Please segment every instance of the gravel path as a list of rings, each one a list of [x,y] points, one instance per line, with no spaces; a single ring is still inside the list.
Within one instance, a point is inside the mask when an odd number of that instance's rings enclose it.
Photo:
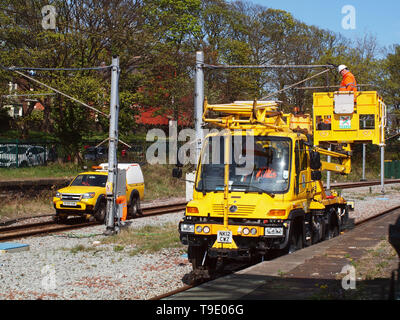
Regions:
[[[171,249],[165,249],[153,254],[140,254],[133,256],[129,256],[129,247],[116,252],[113,244],[99,244],[103,238],[104,226],[97,226],[66,233],[21,239],[17,242],[31,245],[29,251],[0,254],[0,299],[98,299],[102,300],[125,299],[137,299],[144,300],[178,288],[184,285],[182,281],[183,276],[191,271],[191,266],[186,257],[184,249],[179,248]],[[342,195],[347,199],[355,199],[355,211],[350,213],[350,217],[357,221],[383,210],[400,204],[399,192],[400,188],[395,186],[386,186],[386,195],[380,195],[380,186],[343,190]],[[183,211],[166,215],[135,219],[129,228],[138,228],[148,225],[156,225],[161,226],[168,223],[177,224],[183,215]],[[82,250],[72,250],[80,245]]]

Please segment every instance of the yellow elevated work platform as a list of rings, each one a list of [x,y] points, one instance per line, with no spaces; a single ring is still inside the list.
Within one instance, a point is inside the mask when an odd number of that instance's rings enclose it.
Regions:
[[[228,104],[220,104],[210,105],[205,99],[204,108],[203,121],[207,123],[212,123],[225,128],[238,129],[253,129],[257,127],[274,131],[293,131],[302,132],[306,134],[312,134],[312,120],[309,114],[298,115],[282,113],[279,109],[280,102],[274,101],[238,101]]]
[[[314,141],[314,145],[320,145],[320,142],[337,143],[369,142],[378,145],[384,144],[384,128],[386,124],[386,105],[376,91],[363,91],[357,92],[355,98],[352,92],[322,92],[314,93],[313,98],[313,120],[314,126],[313,131]]]

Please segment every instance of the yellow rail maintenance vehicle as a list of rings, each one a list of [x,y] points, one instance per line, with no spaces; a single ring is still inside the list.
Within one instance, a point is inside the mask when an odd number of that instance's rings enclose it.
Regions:
[[[213,131],[205,137],[197,168],[192,201],[188,203],[184,217],[179,224],[180,239],[183,244],[188,245],[188,257],[197,272],[210,275],[216,267],[218,258],[229,259],[247,259],[258,261],[272,252],[292,252],[301,248],[338,235],[348,216],[349,205],[344,198],[333,192],[325,191],[321,179],[321,170],[328,170],[347,175],[351,169],[351,144],[357,142],[383,143],[384,103],[376,92],[358,92],[355,106],[345,108],[342,104],[355,98],[350,92],[314,93],[313,116],[285,114],[279,110],[279,101],[240,101],[229,104],[210,105],[205,100],[203,119],[205,123],[216,125],[222,129]],[[331,127],[313,126],[311,121],[330,115]],[[328,151],[316,145],[329,142],[341,147],[339,151]],[[339,159],[338,163],[321,162],[320,153]],[[360,126],[360,121],[366,117],[370,119],[368,128]]]

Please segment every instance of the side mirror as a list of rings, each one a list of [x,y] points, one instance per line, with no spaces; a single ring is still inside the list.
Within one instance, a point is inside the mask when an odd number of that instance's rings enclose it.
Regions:
[[[311,174],[311,179],[314,181],[318,181],[322,179],[322,176],[321,171],[312,171]]]
[[[320,154],[318,152],[314,151],[310,151],[310,168],[314,170],[319,170],[321,167],[322,166],[320,158]]]
[[[176,168],[173,168],[172,173],[172,177],[180,179],[182,176],[182,169],[178,167],[174,167]]]

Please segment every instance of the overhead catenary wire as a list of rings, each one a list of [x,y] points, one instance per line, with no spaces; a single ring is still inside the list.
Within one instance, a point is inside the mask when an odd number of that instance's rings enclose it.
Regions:
[[[23,97],[38,96],[43,96],[56,95],[56,93],[38,93],[34,94],[16,94],[4,95],[1,97],[6,98]]]
[[[97,70],[111,69],[111,66],[100,66],[98,67],[85,67],[79,68],[81,67],[75,68],[51,68],[31,67],[4,67],[7,69],[11,71],[15,71],[16,70],[21,71],[25,70],[28,71],[32,70],[33,71],[78,71]]]
[[[14,72],[36,83],[49,89],[78,103],[92,110],[109,118],[109,115],[85,103],[75,98],[56,89],[44,83],[25,74],[19,71],[12,67],[4,67],[4,66],[0,64],[0,67],[5,70]]]
[[[319,89],[334,88],[338,88],[341,86],[339,85],[332,85],[328,86],[317,86],[307,87],[303,87],[293,88],[296,90],[308,90]],[[376,87],[376,85],[372,84],[357,84],[357,87]]]
[[[400,136],[400,133],[398,133],[396,134],[391,136],[385,139],[385,141],[395,138]]]
[[[282,92],[290,89],[304,82],[305,82],[330,71],[330,69],[326,69],[318,73],[300,81],[296,83],[282,89],[272,93],[260,99],[263,100],[264,100],[276,95]]]
[[[291,64],[279,65],[221,65],[203,64],[204,69],[205,68],[212,69],[247,69],[245,68],[252,69],[267,69],[272,68],[270,69],[277,68],[311,68],[309,69],[318,68],[332,68],[335,66],[329,65],[295,65]]]

